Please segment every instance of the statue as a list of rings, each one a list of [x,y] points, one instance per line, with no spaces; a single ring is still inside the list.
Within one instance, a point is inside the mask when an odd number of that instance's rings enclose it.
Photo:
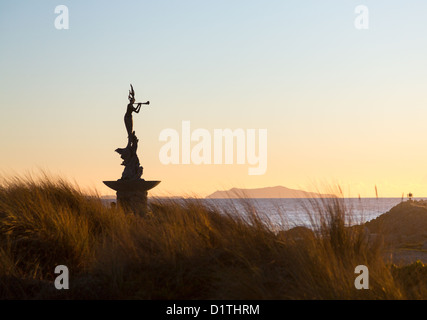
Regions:
[[[126,148],[117,148],[115,151],[120,154],[124,168],[121,178],[115,181],[103,181],[105,185],[116,191],[117,199],[118,204],[127,211],[131,211],[138,214],[144,215],[147,210],[147,199],[148,191],[158,185],[161,181],[147,181],[141,178],[143,172],[143,168],[140,164],[137,154],[138,143],[139,141],[133,129],[133,125],[132,112],[139,113],[140,109],[143,104],[150,105],[149,101],[142,103],[135,103],[135,93],[132,85],[128,95],[129,103],[124,118],[125,125],[128,136],[128,142]],[[132,105],[137,104],[136,108]]]
[[[149,105],[149,101],[142,103],[138,103],[136,108],[132,107],[135,103],[135,94],[132,84],[131,89],[128,96],[129,102],[124,118],[125,125],[128,135],[128,143],[126,148],[119,148],[114,151],[118,152],[123,160],[122,164],[125,168],[122,174],[121,180],[133,180],[140,179],[142,175],[143,169],[140,165],[139,159],[136,153],[138,145],[138,139],[135,134],[135,131],[133,131],[133,123],[132,112],[139,113],[142,104],[146,104]]]

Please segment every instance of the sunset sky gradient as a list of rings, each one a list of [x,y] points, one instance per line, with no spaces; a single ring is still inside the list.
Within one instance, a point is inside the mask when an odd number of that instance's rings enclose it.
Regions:
[[[235,187],[252,188],[280,185],[312,191],[317,184],[340,183],[347,196],[375,197],[375,185],[380,197],[398,197],[411,191],[416,196],[427,196],[427,1],[389,1],[381,0],[341,1],[226,0],[212,1],[189,0],[171,1],[0,1],[0,168],[3,175],[22,174],[42,169],[76,182],[84,188],[97,189],[101,195],[114,194],[101,181],[119,179],[123,169],[120,158],[114,149],[126,146],[126,131],[123,121],[130,82],[134,85],[137,101],[150,100],[151,105],[134,114],[134,129],[141,142],[137,153],[144,168],[143,179],[163,181],[150,195],[207,195],[217,190]],[[248,165],[163,165],[159,160],[159,151],[165,142],[158,141],[162,129],[170,128],[180,131],[182,121],[190,121],[193,129],[268,129],[268,170],[263,176],[248,176]],[[69,8],[70,30],[58,30],[54,27],[55,7],[62,4]],[[369,30],[356,30],[354,8],[361,3],[369,8],[370,26]]]

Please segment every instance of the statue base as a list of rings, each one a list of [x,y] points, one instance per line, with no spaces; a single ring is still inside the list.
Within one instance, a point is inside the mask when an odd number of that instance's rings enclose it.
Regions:
[[[112,189],[116,191],[117,199],[117,204],[122,207],[126,211],[131,211],[136,214],[143,215],[147,212],[147,197],[148,193],[147,191],[157,186],[161,181],[146,181],[143,179],[136,180],[125,180],[107,181],[103,181],[103,183]]]

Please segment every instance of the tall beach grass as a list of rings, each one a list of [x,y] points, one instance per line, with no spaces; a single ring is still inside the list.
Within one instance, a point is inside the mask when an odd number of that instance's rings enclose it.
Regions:
[[[234,209],[224,212],[196,199],[186,200],[150,200],[148,215],[140,216],[125,212],[119,207],[106,207],[96,193],[88,194],[66,181],[45,175],[38,178],[16,177],[2,180],[0,187],[0,298],[5,299],[427,299],[427,267],[421,263],[399,268],[384,260],[381,243],[369,239],[363,227],[348,227],[349,212],[340,196],[327,199],[314,199],[306,208],[313,225],[311,229],[297,228],[287,232],[274,231],[260,212],[246,205],[246,218],[237,215]],[[56,290],[53,283],[56,276],[54,270],[57,265],[67,265],[70,273],[70,290]],[[369,269],[370,290],[357,290],[354,285],[356,276],[354,272],[356,265],[366,265]]]

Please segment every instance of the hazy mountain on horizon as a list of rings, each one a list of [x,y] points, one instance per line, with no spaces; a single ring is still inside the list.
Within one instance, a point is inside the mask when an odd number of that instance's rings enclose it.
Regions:
[[[332,195],[309,192],[301,190],[293,189],[281,186],[277,186],[273,187],[269,187],[249,189],[232,188],[232,189],[225,191],[217,191],[205,197],[210,199],[221,198],[229,198],[233,199],[240,198],[310,198],[327,197],[331,197]]]

